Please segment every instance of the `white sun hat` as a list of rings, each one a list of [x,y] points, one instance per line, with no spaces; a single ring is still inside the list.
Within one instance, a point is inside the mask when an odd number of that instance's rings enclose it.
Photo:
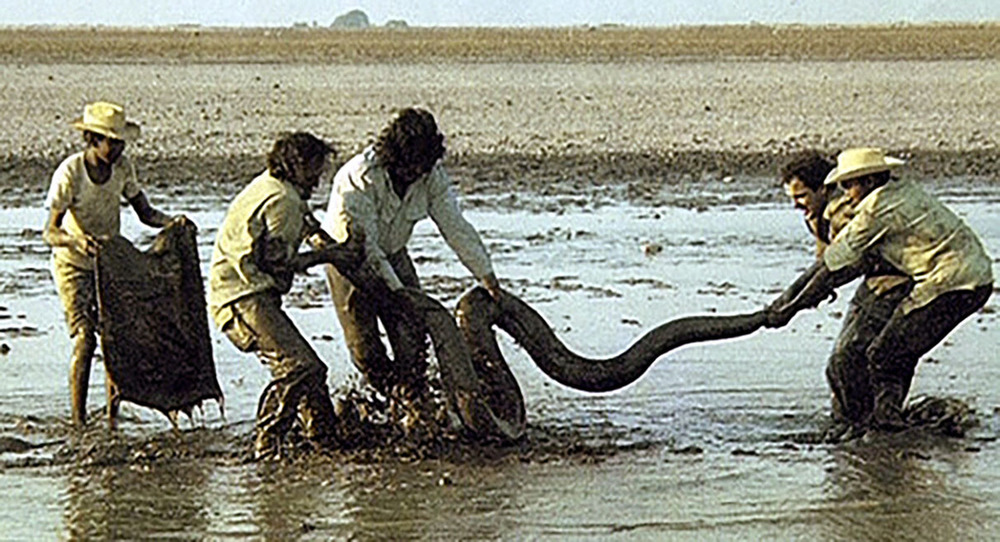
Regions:
[[[875,173],[891,170],[905,164],[903,160],[888,156],[887,157],[882,149],[874,148],[853,148],[842,151],[837,157],[837,165],[826,177],[824,184],[829,185]]]

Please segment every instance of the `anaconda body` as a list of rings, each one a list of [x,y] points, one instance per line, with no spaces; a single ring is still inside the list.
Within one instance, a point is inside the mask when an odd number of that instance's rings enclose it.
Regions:
[[[538,313],[515,295],[505,291],[498,302],[485,290],[477,287],[466,293],[458,302],[457,323],[439,303],[424,295],[414,303],[425,316],[451,402],[467,429],[481,435],[515,441],[523,435],[526,423],[523,396],[496,342],[493,326],[500,328],[522,346],[536,365],[548,376],[569,387],[588,392],[606,392],[622,388],[639,379],[657,359],[674,349],[690,343],[731,338],[751,334],[764,324],[764,311],[741,315],[684,317],[667,322],[648,332],[622,353],[610,358],[594,359],[580,356],[567,348]]]

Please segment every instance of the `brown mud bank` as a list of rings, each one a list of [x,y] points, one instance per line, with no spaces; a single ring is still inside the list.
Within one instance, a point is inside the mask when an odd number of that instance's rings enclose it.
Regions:
[[[691,197],[708,194],[730,196],[723,199],[726,203],[752,203],[775,200],[782,194],[774,188],[777,169],[794,153],[691,150],[671,151],[581,153],[554,155],[518,153],[463,153],[448,155],[446,165],[461,192],[467,196],[499,196],[525,194],[544,196],[595,196],[634,203],[692,205]],[[255,155],[148,157],[140,155],[134,157],[143,186],[150,187],[154,198],[176,195],[198,195],[227,197],[237,191],[262,169],[263,158]],[[905,175],[933,184],[958,183],[967,186],[996,182],[1000,164],[1000,148],[961,151],[897,151],[892,154],[908,159]],[[54,156],[21,158],[16,155],[0,158],[0,198],[5,206],[32,205],[44,198],[47,182],[61,158]],[[696,204],[711,204],[712,198],[697,199]],[[836,149],[818,149],[831,155],[836,154]]]
[[[0,28],[0,62],[48,63],[132,63],[165,62],[206,63],[261,62],[318,64],[341,63],[475,62],[533,62],[667,60],[678,61],[725,58],[862,60],[867,59],[916,59],[997,58],[998,23],[973,24],[875,25],[855,26],[819,25],[736,25],[657,27],[632,27],[615,25],[550,28],[425,28],[348,30],[323,28],[215,28],[192,25],[151,28],[76,27],[34,27]]]

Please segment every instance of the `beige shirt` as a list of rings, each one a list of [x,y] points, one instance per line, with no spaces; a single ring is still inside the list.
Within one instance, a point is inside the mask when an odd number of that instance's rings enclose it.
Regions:
[[[900,305],[904,313],[925,305],[941,294],[954,290],[971,289],[992,283],[993,279],[991,260],[978,237],[964,221],[914,183],[907,181],[890,181],[864,198],[855,208],[855,216],[833,241],[824,253],[824,261],[830,270],[835,271],[859,262],[867,254],[876,254],[905,274],[913,278],[914,286],[909,295]]]
[[[283,257],[290,258],[296,254],[304,238],[304,217],[308,209],[292,185],[273,177],[266,171],[257,177],[238,194],[231,204],[216,237],[209,274],[208,306],[214,320],[220,328],[232,318],[227,305],[245,296],[277,288],[277,279],[259,268],[254,260],[262,254],[255,254],[255,250],[263,250],[264,241],[271,248],[276,240],[284,252]]]
[[[848,225],[855,214],[854,206],[847,194],[843,194],[830,200],[823,213],[823,219],[827,225],[828,239],[824,240],[817,237],[817,257],[821,260],[829,243],[829,239],[833,239]],[[900,274],[881,261],[876,261],[867,269],[864,281],[868,288],[876,295],[881,295],[909,281],[909,277]]]
[[[74,236],[86,234],[96,238],[114,237],[120,233],[120,209],[123,198],[131,199],[140,193],[135,170],[131,162],[123,154],[113,168],[111,176],[105,183],[97,184],[91,181],[86,169],[83,151],[64,159],[53,175],[45,205],[52,212],[65,212],[60,225],[63,230]],[[93,269],[93,259],[72,247],[53,247],[53,258],[63,263],[67,263],[83,269]]]
[[[368,148],[341,167],[334,179],[327,212],[322,225],[323,229],[339,242],[347,241],[350,228],[364,232],[367,263],[383,278],[393,290],[403,286],[386,257],[404,248],[411,237],[415,224],[428,216],[434,221],[445,240],[461,261],[477,279],[482,279],[493,272],[489,256],[478,233],[461,213],[448,176],[439,163],[429,173],[410,186],[402,200],[396,195],[384,167],[378,164],[373,150]]]

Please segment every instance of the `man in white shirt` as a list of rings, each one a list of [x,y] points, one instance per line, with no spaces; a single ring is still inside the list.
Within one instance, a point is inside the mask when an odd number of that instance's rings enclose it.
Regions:
[[[72,124],[82,132],[87,148],[65,159],[54,173],[46,201],[49,212],[42,238],[52,247],[53,277],[63,304],[70,335],[74,343],[70,372],[71,415],[75,426],[82,427],[86,422],[86,404],[92,358],[96,348],[97,314],[94,261],[100,241],[119,235],[121,202],[123,198],[131,205],[142,223],[152,227],[164,227],[172,218],[153,208],[138,184],[134,167],[124,154],[126,142],[139,136],[139,125],[126,120],[123,106],[106,101],[86,104],[82,117]],[[109,421],[113,426],[116,406],[111,380],[106,376]]]
[[[939,343],[965,319],[983,307],[992,293],[993,281],[991,260],[977,235],[953,212],[912,182],[892,179],[890,171],[904,163],[875,148],[847,149],[838,156],[838,166],[826,177],[825,184],[839,184],[856,206],[855,215],[824,252],[823,265],[813,270],[805,286],[791,302],[781,298],[769,308],[769,326],[782,327],[801,309],[815,306],[836,288],[854,279],[872,258],[880,258],[910,278],[913,285],[866,351],[874,395],[874,408],[869,424],[884,431],[903,429],[902,407],[919,358]]]
[[[418,277],[406,248],[416,222],[428,217],[434,221],[445,240],[465,266],[495,298],[499,296],[500,288],[488,254],[478,233],[462,215],[449,178],[440,162],[445,152],[443,138],[431,113],[419,108],[407,108],[399,113],[383,130],[373,145],[351,159],[336,174],[323,227],[336,241],[343,242],[352,235],[361,234],[365,241],[366,265],[385,285],[354,285],[331,266],[327,266],[329,283],[335,307],[354,363],[373,387],[386,396],[393,394],[408,398],[419,396],[426,386],[426,329],[397,315],[385,290],[396,291],[405,288],[420,288]],[[386,329],[394,358],[390,361],[379,335],[378,319]]]

